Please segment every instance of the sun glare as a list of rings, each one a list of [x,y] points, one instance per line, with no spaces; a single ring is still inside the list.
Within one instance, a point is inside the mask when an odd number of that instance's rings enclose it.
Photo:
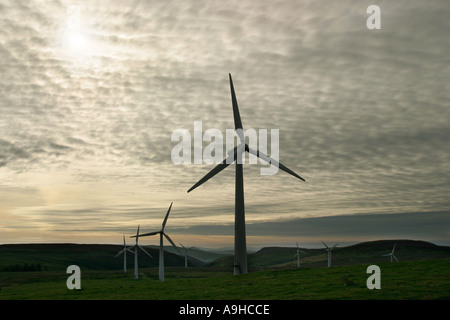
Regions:
[[[92,51],[92,45],[86,35],[78,31],[74,30],[67,30],[64,36],[65,48],[68,52],[72,54],[83,55],[90,54]]]

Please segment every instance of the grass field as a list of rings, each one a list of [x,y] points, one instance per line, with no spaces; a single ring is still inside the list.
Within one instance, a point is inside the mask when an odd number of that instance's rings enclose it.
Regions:
[[[391,300],[427,300],[450,299],[450,259],[411,261],[396,263],[377,263],[381,270],[381,290],[369,290],[366,286],[366,280],[370,275],[365,272],[369,264],[360,265],[338,266],[327,268],[309,268],[256,271],[245,275],[233,276],[229,269],[217,268],[192,268],[186,269],[178,267],[166,268],[166,280],[162,282],[157,281],[157,268],[140,269],[140,279],[134,281],[131,270],[126,274],[120,271],[81,271],[81,290],[69,290],[66,286],[66,281],[69,275],[64,271],[18,272],[0,272],[0,300],[27,300],[199,300],[322,300],[326,299],[337,300],[370,300],[374,299]]]

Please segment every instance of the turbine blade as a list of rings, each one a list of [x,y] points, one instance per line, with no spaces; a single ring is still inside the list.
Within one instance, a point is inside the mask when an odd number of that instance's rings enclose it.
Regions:
[[[150,257],[153,258],[144,248],[139,245],[137,246]]]
[[[177,248],[175,244],[171,239],[166,233],[163,233],[163,234],[166,238],[172,245],[175,248],[179,255],[182,255],[178,248]]]
[[[188,193],[196,188],[217,174],[223,170],[228,166],[234,161],[236,160],[237,154],[236,149],[238,148],[235,148],[231,154],[224,160],[214,168],[207,174],[201,179],[192,187],[187,191]]]
[[[155,235],[161,232],[162,231],[154,231],[156,232],[152,232],[139,235],[139,237],[150,236]],[[134,235],[133,237],[135,237]]]
[[[162,225],[162,231],[164,230],[169,214],[171,210],[171,208],[173,204],[173,202],[172,202],[167,212]]]
[[[338,244],[337,242],[332,248],[332,249],[336,247]]]
[[[125,236],[123,234],[123,239],[124,245],[126,248]]]
[[[326,248],[330,248],[322,241],[321,241],[325,246]]]
[[[128,249],[126,250],[134,254],[134,251],[130,250],[132,249]]]
[[[181,245],[183,249],[185,249],[184,244],[183,246],[181,242],[180,245]]]
[[[123,253],[125,250],[121,250],[115,257],[116,257]]]
[[[392,251],[392,253],[393,255],[396,245],[395,243]]]
[[[230,86],[232,102],[233,109],[233,113],[235,126],[235,130],[239,129],[243,129],[239,111],[236,97],[233,83],[232,78],[230,73],[229,76]]]
[[[293,176],[303,181],[305,181],[305,179],[304,179],[294,172],[279,162],[273,159],[267,155],[257,150],[252,149],[246,145],[246,151],[256,156],[273,165]]]
[[[392,255],[394,259],[398,262],[399,262],[395,255]]]
[[[136,238],[136,245],[138,241],[138,237],[141,235],[139,235],[139,231],[140,225],[138,225],[137,232],[135,236],[130,236],[130,238]]]

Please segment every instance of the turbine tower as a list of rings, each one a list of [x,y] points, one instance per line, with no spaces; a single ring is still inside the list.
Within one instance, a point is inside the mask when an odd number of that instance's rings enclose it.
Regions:
[[[172,202],[169,208],[163,221],[161,230],[153,232],[143,234],[139,235],[142,237],[146,236],[150,236],[158,234],[160,235],[160,240],[159,261],[159,279],[160,281],[164,281],[164,255],[163,240],[163,236],[172,244],[180,255],[181,255],[178,249],[174,243],[171,239],[164,231],[164,230],[173,202]]]
[[[139,234],[140,225],[138,225],[137,233],[135,236],[131,236],[136,238],[136,242],[134,246],[133,246],[135,250],[134,255],[135,253],[134,266],[134,279],[138,280],[138,249],[140,249],[144,252],[150,257],[152,258],[152,256],[138,244]]]
[[[294,257],[297,257],[297,268],[300,268],[300,253],[306,253],[300,250],[297,242],[296,241],[297,248],[296,255],[295,253]]]
[[[125,236],[123,236],[124,246],[124,248],[114,257],[120,256],[118,255],[123,254],[124,256],[124,265],[123,270],[125,274],[127,271],[127,262],[126,255],[127,251],[128,251],[134,254],[134,252],[130,249],[127,246],[125,242]]]
[[[232,80],[231,74],[229,74],[229,78],[235,129],[239,139],[239,145],[232,150],[228,150],[228,157],[214,168],[187,191],[188,193],[196,188],[229,166],[232,162],[236,161],[235,182],[235,239],[234,244],[235,250],[234,271],[234,275],[245,274],[248,272],[247,264],[246,243],[245,218],[244,192],[243,175],[243,170],[242,157],[245,151],[252,154],[273,165],[301,180],[305,181],[304,179],[277,161],[266,155],[258,150],[251,149],[245,142],[244,134],[236,97]]]
[[[384,256],[390,256],[390,262],[394,262],[393,261],[394,258],[398,263],[398,259],[395,257],[394,252],[396,245],[395,243],[394,246],[392,250],[393,251],[387,254],[381,255]]]
[[[185,262],[185,268],[188,268],[188,259],[187,259],[188,257],[187,252],[195,247],[190,247],[188,248],[184,247],[184,245],[180,243],[180,244],[184,250]]]
[[[328,255],[328,267],[331,267],[331,251],[336,247],[338,243],[337,243],[332,247],[328,247],[323,241],[321,242],[325,245],[326,249],[325,250],[327,251]]]

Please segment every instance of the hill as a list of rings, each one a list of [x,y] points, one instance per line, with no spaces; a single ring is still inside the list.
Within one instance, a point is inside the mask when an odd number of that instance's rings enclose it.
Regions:
[[[67,244],[10,244],[0,245],[0,271],[47,271],[64,270],[70,265],[74,264],[85,270],[121,270],[123,266],[123,256],[113,258],[123,247],[119,245],[93,244]],[[401,261],[430,260],[450,258],[450,247],[436,245],[428,242],[409,240],[382,240],[361,243],[345,247],[336,247],[332,252],[332,266],[351,265],[365,263],[373,264],[385,262],[389,262],[389,258],[381,255],[391,252],[392,248],[396,243],[395,255]],[[248,253],[248,263],[250,271],[270,269],[296,268],[297,264],[295,247],[265,247],[254,253]],[[204,267],[229,270],[233,270],[233,256],[220,252],[216,253],[194,248],[188,252],[188,267]],[[301,266],[307,268],[314,268],[327,267],[327,255],[324,249],[313,249],[301,248],[305,253],[301,255]],[[139,256],[139,268],[151,268],[159,266],[159,248],[154,246],[144,247],[154,258],[149,257],[140,251]],[[184,267],[185,263],[184,255],[178,255],[173,247],[166,246],[165,251],[165,267]],[[133,254],[127,253],[127,268],[132,269],[134,265]],[[184,254],[183,249],[179,250]]]
[[[197,266],[203,265],[211,262],[217,259],[223,257],[228,256],[233,253],[231,253],[220,251],[221,250],[215,251],[194,247],[188,250],[188,265]],[[171,253],[178,254],[176,250],[173,246],[164,246],[164,250]],[[154,246],[150,245],[149,248],[153,248],[159,250],[159,246]],[[184,255],[184,249],[180,248],[179,247],[179,251]]]
[[[429,260],[438,259],[446,259],[450,258],[450,247],[444,246],[439,246],[425,241],[405,240],[381,240],[377,241],[364,242],[350,246],[344,247],[337,246],[332,252],[332,266],[339,266],[366,263],[372,264],[385,262],[389,262],[389,258],[381,255],[391,252],[394,245],[396,243],[395,256],[401,261]],[[296,252],[296,247],[265,247],[253,254],[248,254],[248,260],[249,270],[260,270],[274,268],[293,268],[297,266],[297,260],[294,256]],[[299,248],[305,253],[301,253],[300,258],[302,267],[313,268],[327,266],[327,252],[323,249],[315,249]],[[233,262],[233,257],[229,256],[220,258],[209,264],[211,266],[232,268]]]
[[[115,257],[124,246],[118,245],[92,244],[80,244],[64,243],[62,244],[8,244],[0,245],[0,271],[5,271],[17,269],[23,270],[25,266],[40,265],[40,270],[45,271],[65,270],[70,265],[77,265],[84,270],[121,270],[123,267],[123,256]],[[145,253],[139,250],[139,266],[145,268],[156,267],[159,263],[159,249],[149,248],[143,247],[153,258],[148,257]],[[165,252],[165,266],[184,266],[184,258],[169,252]],[[127,253],[127,268],[134,268],[134,255],[131,253]]]

